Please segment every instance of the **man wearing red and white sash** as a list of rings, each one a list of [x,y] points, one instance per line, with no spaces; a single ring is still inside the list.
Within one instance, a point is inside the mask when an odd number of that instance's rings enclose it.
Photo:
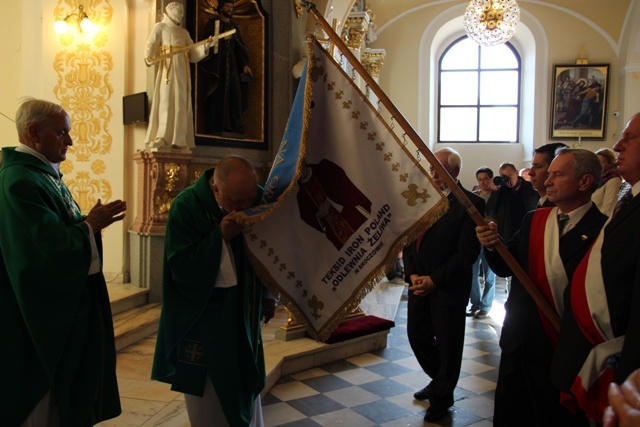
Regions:
[[[622,383],[632,371],[640,367],[640,196],[640,112],[631,118],[623,132],[621,138],[613,147],[618,154],[616,162],[617,170],[628,184],[621,191],[621,202],[576,271],[570,288],[565,295],[566,312],[562,321],[559,344],[553,361],[551,374],[554,384],[562,390],[575,395],[579,407],[598,422],[602,422],[603,411],[607,405],[607,391],[610,382]]]
[[[562,316],[564,310],[563,295],[576,267],[598,234],[607,218],[591,203],[591,196],[599,181],[601,172],[597,156],[588,150],[561,148],[549,168],[549,178],[544,182],[549,201],[557,205],[552,208],[540,208],[526,214],[520,231],[506,244],[550,305]],[[550,382],[550,366],[558,336],[519,281],[514,280],[509,297],[505,305],[506,313],[500,341],[502,352],[495,398],[494,426],[585,426],[589,423],[582,413],[573,414],[560,403],[560,391]],[[500,238],[494,223],[476,229],[480,244],[492,249]],[[497,252],[488,250],[487,257],[490,267],[499,275],[511,275],[511,270]]]

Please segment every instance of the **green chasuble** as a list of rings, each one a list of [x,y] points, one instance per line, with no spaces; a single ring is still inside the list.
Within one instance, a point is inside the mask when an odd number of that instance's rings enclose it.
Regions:
[[[0,177],[0,322],[4,328],[3,349],[0,353],[3,385],[0,389],[0,416],[2,425],[19,426],[49,389],[53,389],[58,403],[62,426],[87,426],[121,414],[115,371],[115,351],[111,313],[105,280],[101,272],[88,276],[91,259],[89,228],[83,221],[80,210],[66,187],[54,173],[51,167],[32,155],[18,152],[13,148],[4,148]]]
[[[172,383],[172,390],[202,396],[207,374],[210,378],[231,427],[248,426],[251,421],[254,401],[265,385],[264,355],[260,331],[262,287],[246,256],[242,234],[230,241],[238,279],[237,286],[226,288],[214,288],[220,264],[223,239],[220,225],[223,215],[215,199],[210,183],[214,169],[208,169],[194,185],[183,190],[172,203],[166,229],[163,274],[163,304],[152,374],[152,379]],[[260,187],[255,202],[260,201],[261,191]]]

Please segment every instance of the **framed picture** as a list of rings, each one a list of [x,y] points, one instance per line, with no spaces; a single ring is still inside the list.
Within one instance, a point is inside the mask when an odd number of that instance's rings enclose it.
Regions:
[[[609,64],[596,64],[572,65],[554,65],[553,78],[553,86],[550,127],[550,139],[570,139],[601,140],[605,139],[607,100],[609,77]]]
[[[192,95],[195,122],[194,127],[196,145],[235,147],[252,149],[267,149],[267,113],[265,109],[267,102],[266,77],[267,69],[267,18],[259,0],[238,0],[232,1],[210,0],[195,0],[186,2],[187,16],[187,28],[195,42],[200,41],[214,34],[221,34],[234,30],[234,34],[220,39],[217,49],[211,48],[208,57],[192,66]]]

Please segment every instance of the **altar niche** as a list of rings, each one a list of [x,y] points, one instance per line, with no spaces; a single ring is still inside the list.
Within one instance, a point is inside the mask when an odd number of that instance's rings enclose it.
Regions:
[[[215,21],[222,21],[221,13],[224,3],[233,3],[232,21],[240,38],[221,40],[216,53],[210,48],[209,58],[192,65],[192,95],[195,125],[195,145],[235,147],[249,149],[268,149],[267,136],[267,92],[266,87],[268,64],[267,65],[268,17],[258,0],[239,0],[232,2],[221,0],[197,0],[187,2],[187,28],[194,40],[199,41],[215,32]],[[242,106],[240,114],[241,125],[237,124],[238,120],[234,118],[236,125],[229,125],[228,117],[224,117],[225,127],[220,124],[224,115],[231,114],[228,107],[222,108],[221,98],[226,93],[236,92],[228,86],[225,76],[229,47],[240,40],[246,47],[246,53],[251,72],[247,73],[240,69],[230,69],[229,74],[234,73],[239,80],[232,84],[240,85],[241,90],[231,102]],[[229,29],[228,24],[219,22],[219,34]]]

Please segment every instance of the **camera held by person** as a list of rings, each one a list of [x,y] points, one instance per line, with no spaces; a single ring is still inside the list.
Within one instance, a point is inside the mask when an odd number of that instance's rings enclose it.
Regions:
[[[499,186],[506,185],[507,187],[511,187],[512,183],[510,177],[506,175],[498,175],[493,178],[493,183],[495,186]]]

